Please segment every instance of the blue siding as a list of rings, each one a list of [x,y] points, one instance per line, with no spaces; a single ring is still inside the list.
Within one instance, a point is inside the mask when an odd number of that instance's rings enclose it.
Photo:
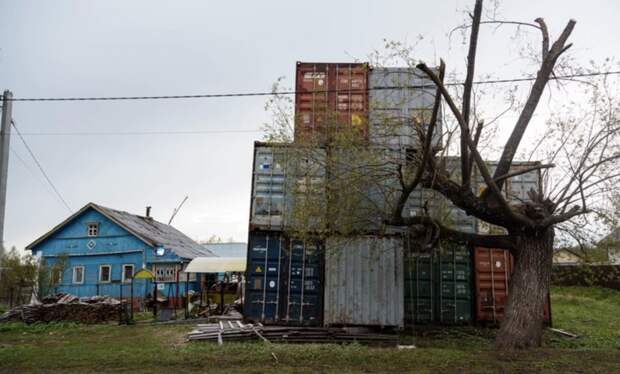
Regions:
[[[164,256],[155,256],[155,249],[133,235],[123,228],[93,209],[88,209],[80,215],[69,222],[32,249],[33,255],[41,255],[51,266],[60,255],[68,255],[67,267],[63,275],[61,283],[56,287],[55,292],[65,292],[80,296],[106,295],[116,297],[120,296],[121,289],[122,269],[123,264],[133,264],[135,272],[144,266],[151,269],[153,263],[179,263],[183,260],[170,250],[166,249]],[[153,285],[151,281],[136,280],[134,286],[134,296],[141,297],[153,291]],[[111,282],[107,283],[99,282],[100,265],[111,265]],[[73,270],[74,266],[84,266],[84,282],[80,284],[73,284]],[[176,296],[176,283],[166,283],[165,289],[159,291],[164,296]],[[87,237],[88,223],[99,223],[98,237]],[[199,281],[189,283],[189,290],[199,291]],[[123,296],[129,296],[131,289],[129,284],[123,284]],[[179,296],[185,295],[185,281],[179,283]],[[94,245],[88,246],[91,241]]]

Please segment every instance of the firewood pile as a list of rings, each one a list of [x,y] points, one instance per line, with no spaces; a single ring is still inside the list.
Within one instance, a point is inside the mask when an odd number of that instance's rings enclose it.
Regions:
[[[85,323],[99,323],[112,320],[118,320],[121,306],[121,301],[105,296],[97,296],[80,298],[74,295],[68,294],[58,294],[45,297],[41,303],[31,304],[22,306],[12,309],[0,316],[0,322],[9,322],[22,321],[26,323],[62,321],[69,321]]]
[[[245,324],[240,321],[220,321],[219,323],[201,324],[197,325],[196,329],[190,332],[187,337],[189,341],[208,341],[217,342],[221,345],[228,341],[262,340],[267,343],[277,342],[290,343],[335,343],[339,344],[356,342],[362,344],[388,346],[396,346],[398,342],[398,335],[392,334],[378,333],[366,328],[333,328],[311,327],[271,326],[265,326],[261,324]]]

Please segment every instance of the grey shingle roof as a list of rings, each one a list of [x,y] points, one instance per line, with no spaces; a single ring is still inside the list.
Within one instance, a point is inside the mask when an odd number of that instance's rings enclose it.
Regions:
[[[193,240],[172,226],[154,220],[154,219],[132,214],[124,211],[120,211],[91,203],[92,207],[116,222],[141,239],[148,242],[154,247],[161,246],[171,250],[180,257],[187,259],[192,259],[198,257],[215,257],[216,255],[208,249]]]

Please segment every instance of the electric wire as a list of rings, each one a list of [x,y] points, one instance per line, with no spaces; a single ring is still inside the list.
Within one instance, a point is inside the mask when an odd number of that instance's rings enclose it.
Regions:
[[[234,130],[179,130],[177,131],[173,130],[151,131],[126,131],[114,132],[110,131],[78,132],[22,132],[22,135],[27,136],[130,136],[153,135],[185,135],[208,134],[248,133],[259,133],[263,131],[259,130]]]
[[[11,118],[11,123],[17,134],[23,143],[28,152],[41,172],[60,200],[70,213],[73,213],[73,211],[67,202],[63,197],[50,178],[43,168],[37,157],[35,155],[31,148],[26,141],[17,127],[15,121]]]
[[[294,95],[299,92],[292,90],[285,91],[274,91],[235,93],[203,94],[173,95],[147,96],[114,96],[92,97],[26,97],[22,98],[16,97],[9,99],[10,101],[33,102],[81,101],[116,101],[139,100],[158,100],[181,99],[197,99],[216,98],[239,97],[251,97],[289,95]],[[361,89],[311,91],[316,94],[336,92],[345,93],[364,93],[369,91],[378,90],[413,89],[426,87],[430,88],[434,86],[429,80],[428,84],[400,86],[390,86]],[[619,75],[620,71],[610,71],[606,72],[597,72],[563,75],[557,75],[549,78],[549,80],[557,80],[598,76]],[[519,78],[475,81],[472,83],[477,85],[488,84],[513,83],[531,81],[535,80],[536,76]],[[459,86],[465,84],[462,82],[447,82],[445,86]]]

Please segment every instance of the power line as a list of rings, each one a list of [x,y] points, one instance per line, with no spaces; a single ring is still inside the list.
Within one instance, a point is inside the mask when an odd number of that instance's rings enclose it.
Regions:
[[[207,134],[216,134],[239,133],[259,133],[263,131],[259,130],[187,130],[180,130],[176,131],[141,131],[119,132],[23,132],[22,135],[29,136],[123,136],[160,135],[184,135]]]
[[[222,98],[233,97],[258,97],[262,96],[295,95],[298,91],[266,91],[264,92],[230,93],[210,94],[174,95],[146,96],[119,96],[97,97],[44,97],[22,98],[12,98],[11,101],[39,102],[48,101],[117,101],[140,100],[154,100],[187,99]],[[362,93],[370,91],[379,90],[412,89],[435,86],[429,80],[428,84],[400,86],[394,86],[376,87],[364,89],[336,90],[331,90],[313,91],[315,94],[337,92],[346,93]],[[619,75],[620,71],[611,71],[607,72],[598,72],[564,75],[557,75],[548,79],[552,80],[557,80],[598,76]],[[488,84],[513,83],[532,81],[537,78],[532,76],[519,78],[475,81],[473,83],[477,85]],[[447,82],[446,86],[459,86],[465,84],[462,82]]]
[[[14,120],[12,118],[11,123],[13,127],[23,143],[27,150],[30,155],[39,169],[58,197],[71,214],[73,212],[72,210],[66,201],[62,196],[59,191],[44,170],[41,164],[38,160],[34,153],[18,129]]]

